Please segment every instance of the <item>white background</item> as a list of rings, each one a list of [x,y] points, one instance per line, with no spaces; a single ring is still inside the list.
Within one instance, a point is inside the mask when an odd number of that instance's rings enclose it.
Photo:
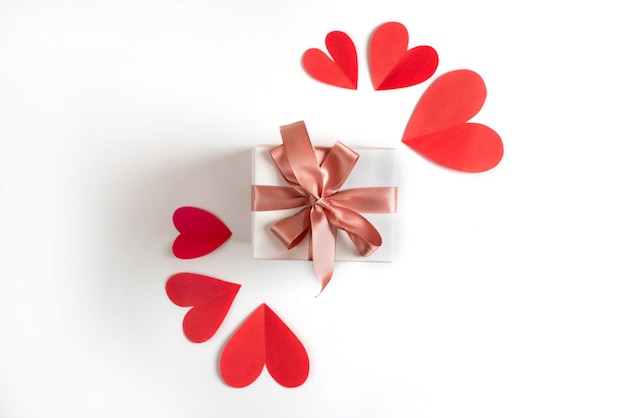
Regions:
[[[481,417],[626,417],[626,231],[624,119],[625,31],[619,3],[606,0],[593,2],[399,1],[257,1],[0,1],[0,417],[413,417],[436,418]],[[396,261],[392,264],[338,263],[331,285],[317,299],[318,282],[306,262],[255,261],[250,258],[249,204],[250,148],[259,143],[279,143],[278,126],[304,119],[317,144],[339,139],[352,146],[397,146],[401,192]],[[472,175],[449,171],[429,162],[399,142],[417,100],[430,82],[397,91],[373,91],[367,67],[367,43],[376,26],[391,20],[406,24],[412,45],[433,45],[441,58],[436,75],[465,67],[481,73],[488,87],[487,104],[475,119],[500,132],[506,148],[503,162],[491,172]],[[217,370],[219,354],[230,335],[256,306],[266,301],[302,339],[311,359],[311,376],[301,388],[285,389],[265,372],[249,387],[235,390],[222,383]],[[183,270],[211,275],[244,285],[220,330],[204,344],[190,344],[182,334],[181,321],[186,310],[169,302],[163,289],[168,276]],[[189,261],[174,259],[169,248],[176,234],[170,220],[174,209],[189,204],[213,211],[233,230],[233,238],[215,254]],[[351,35],[359,52],[360,75],[358,91],[334,88],[312,80],[300,66],[301,55],[309,47],[323,48],[325,34],[338,29]]]

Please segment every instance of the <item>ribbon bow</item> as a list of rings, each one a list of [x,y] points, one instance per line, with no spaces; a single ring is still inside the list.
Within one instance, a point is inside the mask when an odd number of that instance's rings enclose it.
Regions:
[[[361,256],[367,257],[382,245],[382,238],[374,226],[365,218],[358,213],[391,213],[396,211],[397,187],[371,187],[340,190],[357,162],[360,154],[338,141],[330,148],[313,147],[303,121],[280,127],[283,144],[271,150],[270,154],[278,171],[289,186],[252,185],[252,211],[265,211],[305,207],[293,215],[279,220],[270,229],[288,249],[295,247],[310,233],[309,255],[313,262],[314,270],[321,281],[323,291],[333,275],[336,235],[337,229],[345,230]]]

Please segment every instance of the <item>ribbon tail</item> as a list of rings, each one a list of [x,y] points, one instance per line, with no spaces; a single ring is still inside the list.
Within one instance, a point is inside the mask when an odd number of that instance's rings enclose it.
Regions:
[[[320,293],[325,289],[332,277],[334,271],[335,253],[336,228],[330,224],[323,208],[317,206],[313,206],[310,212],[311,230],[311,250],[314,270],[321,282],[321,288]]]

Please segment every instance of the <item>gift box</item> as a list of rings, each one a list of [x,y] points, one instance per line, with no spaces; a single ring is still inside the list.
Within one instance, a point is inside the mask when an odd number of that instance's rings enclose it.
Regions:
[[[373,225],[382,239],[382,244],[367,256],[361,255],[346,231],[337,230],[335,245],[335,261],[366,261],[389,262],[393,259],[396,188],[395,150],[388,148],[347,148],[359,155],[358,159],[339,191],[362,189],[365,194],[365,199],[378,199],[381,190],[389,194],[390,207],[386,213],[365,213],[355,210]],[[308,205],[291,208],[268,210],[254,210],[253,202],[252,221],[252,236],[253,258],[261,259],[308,260],[312,258],[310,248],[310,239],[306,238],[289,250],[271,229],[274,224],[295,214]],[[270,153],[278,145],[257,145],[252,152],[252,183],[254,196],[254,185],[291,187],[282,175]],[[328,154],[330,147],[314,147],[315,155],[319,165]]]

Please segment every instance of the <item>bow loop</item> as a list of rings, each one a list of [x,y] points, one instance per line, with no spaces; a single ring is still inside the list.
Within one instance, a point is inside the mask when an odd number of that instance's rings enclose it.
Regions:
[[[336,193],[343,185],[351,173],[359,158],[359,154],[350,148],[340,142],[336,142],[325,157],[320,167],[323,178],[324,186],[324,195],[330,196]]]
[[[367,257],[371,255],[374,251],[382,245],[382,238],[376,228],[364,217],[351,209],[333,206],[327,213],[330,224],[339,229],[345,230],[351,239],[360,255]]]
[[[272,226],[271,230],[279,239],[287,249],[291,249],[300,243],[308,233],[311,223],[309,213],[309,208],[304,208],[293,215],[282,219],[278,221]]]
[[[281,127],[281,134],[283,142],[284,154],[281,159],[284,163],[285,158],[288,164],[282,167],[282,172],[286,174],[285,178],[290,183],[299,185],[305,191],[309,194],[317,198],[322,197],[323,187],[323,177],[306,129],[303,130],[301,126],[297,124],[292,124]],[[275,162],[274,151],[270,151]]]

